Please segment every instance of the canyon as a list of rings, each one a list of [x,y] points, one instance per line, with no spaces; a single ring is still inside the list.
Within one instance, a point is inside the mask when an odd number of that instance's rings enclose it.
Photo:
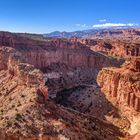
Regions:
[[[80,139],[85,140],[116,140],[123,139],[138,140],[140,129],[140,53],[139,34],[136,34],[137,29],[134,34],[131,32],[133,40],[130,39],[130,32],[128,31],[128,36],[119,38],[105,38],[97,39],[72,37],[68,39],[64,38],[54,38],[27,34],[23,34],[4,32],[0,32],[0,131],[0,140],[20,140],[18,139],[29,140],[39,139],[46,140],[52,139],[65,140],[76,140]]]

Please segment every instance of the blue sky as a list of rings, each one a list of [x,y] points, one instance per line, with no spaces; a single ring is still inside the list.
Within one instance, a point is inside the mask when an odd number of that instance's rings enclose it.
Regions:
[[[140,24],[140,0],[0,0],[0,30],[4,30],[16,32],[24,32],[41,33],[45,33],[58,30],[63,31],[67,31],[82,30],[89,29],[94,27],[111,26],[131,25]]]

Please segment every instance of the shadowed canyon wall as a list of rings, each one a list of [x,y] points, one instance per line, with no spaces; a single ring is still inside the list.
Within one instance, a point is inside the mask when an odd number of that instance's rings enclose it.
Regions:
[[[130,120],[131,124],[130,133],[133,134],[134,134],[140,131],[140,88],[140,59],[138,58],[133,58],[130,64],[124,67],[120,68],[105,68],[100,71],[97,77],[97,81],[102,91],[106,96],[108,100],[109,100],[116,106],[121,110],[122,114],[124,114]]]
[[[98,82],[104,92],[111,97],[116,99],[119,104],[127,103],[128,106],[131,107],[137,111],[140,112],[140,95],[139,97],[140,89],[140,77],[139,68],[137,72],[126,70],[119,68],[121,69],[111,68],[106,68],[99,72],[98,77]]]

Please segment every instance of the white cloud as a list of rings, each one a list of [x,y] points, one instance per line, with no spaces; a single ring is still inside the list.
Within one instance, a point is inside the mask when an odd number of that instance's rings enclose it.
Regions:
[[[86,24],[84,24],[80,26],[84,28],[85,26],[86,28]]]
[[[133,27],[131,26],[136,26],[137,24],[130,23],[126,24],[122,23],[105,23],[103,24],[96,24],[91,27],[95,28],[99,28],[110,27],[117,27],[128,26]]]
[[[89,27],[85,24],[76,24],[76,26],[84,28]]]
[[[104,19],[100,19],[102,20],[99,20],[99,22],[106,22],[108,20]]]
[[[76,26],[81,26],[81,24],[76,24]]]

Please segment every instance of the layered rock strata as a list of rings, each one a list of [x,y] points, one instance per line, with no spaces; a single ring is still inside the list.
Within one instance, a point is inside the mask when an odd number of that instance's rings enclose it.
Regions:
[[[39,140],[41,139],[46,140],[50,139],[59,140],[64,139],[69,140],[67,139],[80,140],[91,139],[95,138],[100,140],[105,139],[112,140],[114,137],[114,132],[117,140],[117,136],[124,136],[119,131],[119,129],[112,125],[102,121],[93,117],[89,117],[79,113],[73,110],[69,110],[65,108],[57,106],[51,102],[46,100],[48,96],[48,92],[47,87],[44,86],[45,83],[43,79],[43,75],[41,71],[36,69],[31,65],[24,62],[20,53],[9,47],[1,47],[0,52],[0,84],[0,129],[1,127],[0,136],[0,140],[20,140],[18,139],[27,140],[35,140],[35,139]]]
[[[48,87],[55,90],[55,92],[59,92],[60,90],[75,87],[88,81],[96,80],[96,76],[99,70],[103,68],[103,67],[114,66],[119,66],[123,61],[118,60],[113,58],[110,58],[102,54],[97,53],[90,50],[86,45],[81,43],[76,39],[75,38],[71,40],[61,39],[53,39],[35,40],[27,37],[5,32],[0,32],[0,44],[2,45],[6,45],[10,47],[14,48],[20,52],[26,63],[33,65],[40,70],[45,73],[45,78],[47,82],[51,87]],[[59,66],[55,67],[54,68],[51,72],[49,70],[52,65],[64,65],[67,67],[64,71],[63,69],[60,70]],[[51,78],[46,76],[56,74],[56,71],[58,76],[57,78],[53,78],[54,76]]]
[[[126,57],[127,58],[133,56],[140,56],[140,49],[139,38],[138,40],[134,40],[133,38],[130,40],[128,40],[122,37],[121,39],[112,38],[108,39],[86,39],[80,40],[80,42],[88,46],[89,46],[90,49],[97,52],[101,52],[106,54],[109,55],[117,57],[124,57],[122,58]]]
[[[140,67],[139,62],[140,62],[139,58],[135,59],[132,59],[131,64],[121,68],[105,68],[99,72],[97,79],[97,81],[102,91],[106,96],[115,106],[117,105],[118,107],[125,116],[127,116],[131,123],[131,133],[135,133],[139,131],[140,129],[139,123],[140,121],[140,71],[139,73]]]
[[[116,140],[118,139],[117,136],[124,136],[120,132],[118,128],[108,123],[95,118],[90,116],[90,117],[75,111],[66,108],[60,107],[56,105],[50,101],[45,101],[48,97],[48,89],[45,85],[44,76],[42,72],[35,68],[38,68],[45,72],[52,62],[53,63],[57,63],[61,60],[65,65],[69,65],[72,67],[68,68],[67,74],[72,74],[68,71],[74,71],[77,66],[81,73],[87,69],[96,72],[103,67],[113,64],[114,61],[107,58],[103,55],[94,53],[84,46],[79,43],[71,43],[64,41],[59,40],[53,41],[38,41],[26,38],[8,33],[1,33],[0,36],[0,79],[0,128],[5,131],[0,132],[0,139],[9,139],[9,137],[14,140],[23,138],[31,140],[34,139],[71,139],[75,140],[82,139],[106,139],[111,140],[115,137]],[[84,79],[88,79],[86,73]],[[117,61],[115,65],[119,64]],[[93,76],[88,73],[88,75]],[[8,47],[2,46],[4,45]],[[57,49],[57,45],[59,46]]]

